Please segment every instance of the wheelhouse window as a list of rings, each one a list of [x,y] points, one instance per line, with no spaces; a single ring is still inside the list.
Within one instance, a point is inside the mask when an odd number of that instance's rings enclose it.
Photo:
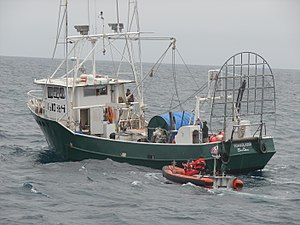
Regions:
[[[84,88],[84,95],[85,97],[92,96],[107,95],[107,85],[98,85],[100,86],[93,87],[89,87],[89,86]]]
[[[49,87],[47,88],[48,94],[48,98],[52,98],[63,99],[65,98],[65,93],[64,88],[60,87]]]
[[[59,97],[59,88],[58,87],[54,87],[53,90],[53,97],[58,99]]]
[[[53,98],[54,92],[53,88],[54,89],[53,87],[49,87],[47,88],[48,92],[48,98]]]
[[[59,97],[61,99],[65,99],[65,93],[64,88],[60,88]]]

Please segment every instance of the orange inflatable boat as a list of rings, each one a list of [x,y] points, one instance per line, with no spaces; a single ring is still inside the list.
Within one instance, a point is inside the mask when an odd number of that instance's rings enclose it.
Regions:
[[[212,188],[213,186],[213,179],[212,179],[208,177],[193,175],[186,175],[185,169],[171,165],[167,165],[169,166],[164,166],[162,170],[163,176],[169,180],[174,182],[183,184],[189,182],[198,186],[202,186],[208,188]]]
[[[193,163],[189,164],[184,164],[184,168],[181,168],[174,165],[168,165],[163,167],[162,172],[163,176],[167,179],[173,182],[182,184],[189,183],[207,188],[231,188],[237,190],[241,190],[243,187],[243,182],[234,176],[228,175],[216,175],[212,176],[204,173],[203,170],[199,170],[199,168],[193,166]],[[199,160],[195,160],[197,161],[199,162]]]

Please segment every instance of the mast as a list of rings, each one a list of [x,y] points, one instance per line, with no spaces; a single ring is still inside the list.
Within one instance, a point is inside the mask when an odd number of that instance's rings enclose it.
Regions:
[[[117,32],[120,32],[120,26],[119,11],[119,2],[120,1],[116,0],[116,9],[117,23]]]
[[[92,49],[94,49],[92,53],[92,73],[95,78],[96,75],[96,62],[95,49],[96,41],[98,40],[94,39],[91,39]],[[90,0],[88,0],[88,26],[92,28],[91,24],[90,20],[91,22],[90,13]],[[95,15],[95,21],[94,28],[95,26],[94,31],[96,35],[96,30],[97,25],[96,18],[96,12]],[[95,7],[95,13],[96,11],[96,6]],[[95,3],[96,4],[96,0]]]
[[[138,11],[137,1],[135,1],[134,10],[136,14],[136,18],[138,37],[139,54],[140,72],[140,81],[141,83],[139,91],[140,93],[140,107],[142,110],[143,117],[144,115],[144,107],[143,90],[143,78],[144,80],[143,74],[142,57],[141,43],[140,32],[139,16]]]
[[[138,10],[137,1],[135,0],[128,0],[128,11],[127,28],[127,32],[130,32],[131,29],[133,24],[133,19],[135,19],[137,36],[137,46],[139,66],[139,73],[134,62],[134,57],[132,47],[133,46],[129,46],[129,41],[127,37],[126,38],[130,62],[134,76],[137,86],[136,90],[139,97],[139,99],[140,117],[144,117],[144,109],[143,88],[143,67],[142,62],[141,37],[139,21],[139,17]],[[131,41],[130,44],[132,45]]]
[[[66,96],[67,118],[70,123],[70,116],[69,107],[70,109],[69,102],[69,95],[68,78],[68,59],[68,0],[65,0],[65,62],[66,80]]]
[[[94,49],[92,55],[92,63],[93,61],[92,67],[93,65],[92,73],[95,78],[96,76],[96,63],[95,50],[96,52],[95,47],[96,43],[96,39],[92,39],[91,41],[92,45],[92,49]]]

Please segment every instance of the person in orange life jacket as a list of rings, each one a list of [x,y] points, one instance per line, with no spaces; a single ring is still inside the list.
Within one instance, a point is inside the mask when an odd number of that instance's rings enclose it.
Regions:
[[[194,169],[199,171],[200,174],[204,172],[206,169],[206,163],[204,158],[200,158],[192,162],[192,165]]]
[[[189,160],[188,161],[186,164],[183,164],[185,173],[185,175],[192,176],[196,174],[205,174],[206,172],[207,166],[206,168],[206,163],[204,158],[200,158],[196,160],[191,162],[191,164]]]

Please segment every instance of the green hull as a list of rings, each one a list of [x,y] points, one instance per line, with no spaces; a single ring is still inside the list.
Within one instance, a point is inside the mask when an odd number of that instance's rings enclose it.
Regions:
[[[80,134],[75,133],[55,121],[49,120],[39,116],[32,112],[35,119],[43,132],[50,147],[56,149],[54,150],[66,160],[76,161],[90,158],[97,159],[104,159],[109,158],[115,161],[155,168],[159,169],[175,160],[179,166],[184,162],[202,157],[205,158],[209,168],[212,169],[213,163],[213,159],[211,155],[211,148],[218,145],[221,150],[221,143],[192,144],[188,145],[133,142],[117,140],[113,140]],[[259,146],[258,139],[247,139],[236,141],[230,144],[225,142],[225,148],[229,155],[229,160],[226,166],[226,171],[232,173],[243,173],[263,169],[268,162],[275,153],[273,138],[267,137],[262,139],[262,142],[266,148],[266,153],[261,153]]]

